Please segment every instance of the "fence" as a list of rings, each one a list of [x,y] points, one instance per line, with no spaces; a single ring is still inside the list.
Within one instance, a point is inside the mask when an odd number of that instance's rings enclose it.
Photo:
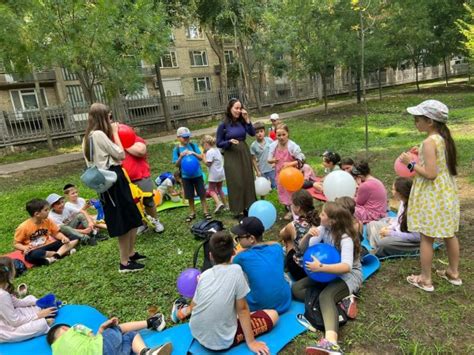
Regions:
[[[167,102],[174,126],[179,125],[179,121],[220,114],[224,112],[227,101],[230,97],[243,98],[248,108],[256,108],[253,95],[244,96],[238,89],[229,89],[226,94],[221,91],[198,94],[190,97],[178,96],[167,96]],[[35,142],[46,141],[46,133],[38,110],[17,112],[0,112],[0,147],[24,144]],[[87,121],[87,107],[72,107],[68,102],[60,106],[45,108],[45,113],[52,138],[57,139],[69,137],[78,137],[84,132]],[[258,93],[262,107],[312,99],[321,99],[323,91],[321,79],[317,77],[311,82],[298,82],[294,84],[281,84],[265,88]],[[164,117],[161,102],[158,96],[137,99],[123,99],[123,103],[127,116],[127,123],[136,127],[164,123]],[[380,73],[382,87],[391,86],[415,82],[415,68],[401,70],[386,69]],[[327,92],[330,96],[349,92],[353,87],[342,70],[338,69],[331,78],[327,79]],[[419,68],[418,77],[420,82],[444,77],[444,66],[439,66]],[[449,76],[467,74],[469,69],[467,64],[460,64],[450,67]],[[379,73],[371,73],[367,75],[366,87],[370,89],[379,87]]]

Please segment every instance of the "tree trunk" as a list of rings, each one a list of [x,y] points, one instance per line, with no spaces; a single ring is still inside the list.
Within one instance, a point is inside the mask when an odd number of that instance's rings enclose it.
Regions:
[[[32,73],[34,80],[35,88],[35,92],[37,97],[40,116],[43,128],[47,139],[47,143],[49,150],[53,151],[54,147],[48,122],[46,113],[43,104],[40,86],[36,71],[34,68]]]
[[[357,73],[356,78],[356,90],[357,102],[359,105],[362,101],[361,84],[360,77],[360,73]]]
[[[261,114],[262,110],[260,99],[253,79],[252,78],[252,74],[249,63],[248,58],[244,49],[243,41],[241,37],[239,37],[239,38],[241,53],[242,62],[244,66],[244,71],[247,75],[247,80],[250,85],[253,92],[257,107],[257,111]]]
[[[158,87],[160,95],[160,100],[162,105],[165,121],[166,127],[168,131],[172,131],[173,129],[171,118],[164,89],[160,68],[160,64],[159,63],[155,63],[155,72],[157,80]]]
[[[419,82],[418,73],[418,62],[415,62],[415,66],[416,82],[417,92],[420,92]]]
[[[359,13],[360,19],[361,43],[361,60],[360,77],[362,88],[362,97],[364,109],[365,119],[365,141],[366,159],[368,159],[369,151],[369,145],[368,122],[368,111],[366,99],[365,76],[365,33],[363,15],[363,13],[360,9]]]
[[[379,96],[379,100],[382,100],[382,93],[381,76],[381,70],[382,69],[378,68],[378,86]]]
[[[319,74],[321,75],[323,90],[324,105],[325,109],[325,114],[329,113],[328,112],[328,108],[327,93],[327,88],[326,81],[327,83],[326,73],[322,72]]]
[[[220,36],[216,35],[211,31],[206,31],[206,34],[212,49],[218,57],[220,68],[219,80],[221,96],[221,104],[227,103],[228,99],[228,87],[227,68],[227,64],[225,59],[223,39]]]
[[[445,75],[445,79],[446,87],[448,87],[448,80],[449,76],[448,73],[448,69],[446,57],[443,57],[444,67]]]
[[[78,70],[76,73],[79,79],[80,85],[82,89],[84,97],[84,98],[89,105],[91,105],[96,102],[97,102],[97,100],[94,89],[95,80],[91,80],[90,74],[85,70]]]

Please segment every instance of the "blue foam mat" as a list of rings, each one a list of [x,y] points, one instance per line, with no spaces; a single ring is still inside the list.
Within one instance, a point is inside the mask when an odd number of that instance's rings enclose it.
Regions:
[[[269,332],[258,337],[257,340],[265,342],[270,350],[270,354],[276,354],[288,344],[293,339],[298,335],[306,331],[306,328],[301,325],[296,319],[296,315],[300,313],[304,313],[304,303],[295,301],[292,301],[291,307],[288,311],[281,315],[277,325]],[[245,342],[224,352],[225,354],[234,355],[253,354],[248,348]],[[210,351],[204,348],[195,340],[194,340],[189,351],[192,354],[196,354],[203,355],[220,353]]]
[[[148,330],[144,330],[140,332],[147,346],[152,347],[159,346],[170,341],[173,345],[172,355],[176,355],[187,354],[193,340],[188,323],[180,325],[174,326],[165,330],[161,332],[156,332]]]
[[[56,318],[55,323],[65,323],[70,325],[79,324],[77,323],[83,324],[90,328],[95,332],[97,331],[99,327],[107,318],[97,310],[92,307],[84,305],[66,305],[59,309],[58,315]],[[8,343],[0,344],[0,355],[12,354],[21,355],[25,354],[44,355],[51,355],[51,347],[47,344],[45,335],[42,336],[16,343]]]
[[[368,254],[363,257],[361,261],[362,265],[363,280],[365,281],[366,280],[371,276],[379,269],[381,265],[380,261],[376,256],[371,254]]]

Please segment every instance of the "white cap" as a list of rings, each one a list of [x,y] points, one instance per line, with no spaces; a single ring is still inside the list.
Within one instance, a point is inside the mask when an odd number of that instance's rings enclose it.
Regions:
[[[177,137],[180,137],[187,138],[191,137],[191,131],[186,127],[179,127],[177,130]]]
[[[407,108],[407,112],[415,116],[425,116],[433,120],[443,123],[447,122],[449,110],[447,106],[441,102],[437,100],[426,100],[416,106]]]
[[[55,193],[53,193],[47,196],[46,200],[51,207],[54,203],[55,203],[59,201],[63,197]]]
[[[279,114],[275,113],[274,113],[270,115],[270,120],[276,120],[280,119],[280,118]]]

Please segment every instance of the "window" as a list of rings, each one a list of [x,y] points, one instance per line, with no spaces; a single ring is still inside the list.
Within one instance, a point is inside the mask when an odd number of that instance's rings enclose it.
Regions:
[[[191,66],[208,66],[207,57],[206,51],[191,51],[189,52],[190,58]]]
[[[183,95],[182,87],[180,78],[163,78],[162,81],[164,89],[166,96],[174,96]]]
[[[224,50],[225,63],[226,62],[228,64],[233,64],[235,60],[234,57],[234,51],[232,50]]]
[[[71,104],[73,108],[79,108],[88,106],[88,104],[83,93],[82,87],[79,85],[67,85],[66,88],[68,99]],[[94,84],[94,93],[97,101],[101,102],[105,102],[105,93],[103,88],[101,84]]]
[[[201,39],[203,38],[203,34],[201,29],[199,26],[195,25],[190,25],[190,26],[186,28],[186,38],[189,39]]]
[[[78,80],[78,77],[76,73],[72,72],[65,68],[62,68],[62,72],[64,80],[67,81],[73,81]]]
[[[36,93],[34,89],[23,89],[19,90],[10,90],[11,99],[13,103],[15,111],[35,110],[39,109],[38,99]],[[41,98],[44,108],[48,106],[45,89],[41,88],[40,90],[41,94]]]
[[[178,67],[177,60],[176,52],[174,51],[170,51],[166,53],[160,58],[160,67],[163,68],[174,68]]]
[[[194,84],[194,88],[195,92],[203,92],[210,91],[211,89],[211,85],[210,78],[208,77],[196,77],[198,78],[193,78]]]

